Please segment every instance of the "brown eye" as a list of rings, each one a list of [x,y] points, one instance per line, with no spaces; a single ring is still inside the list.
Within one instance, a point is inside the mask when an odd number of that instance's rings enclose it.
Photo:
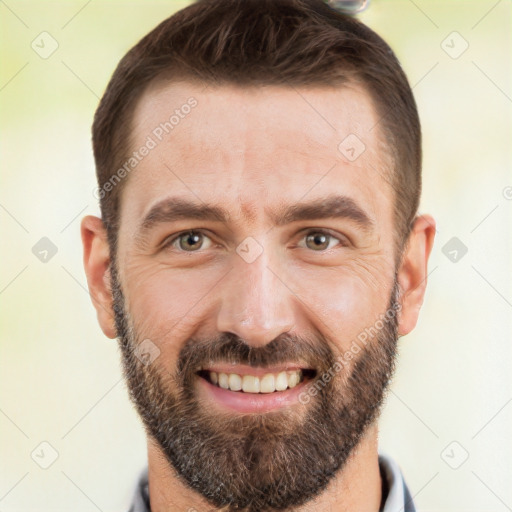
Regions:
[[[326,250],[331,248],[341,241],[331,234],[320,231],[311,231],[305,238],[305,243],[306,247],[314,251],[318,252]]]
[[[197,231],[189,231],[179,235],[174,239],[170,245],[179,250],[186,252],[195,252],[202,248],[206,248],[209,247],[207,240],[209,241],[209,238],[202,233]],[[203,247],[206,245],[208,247]]]

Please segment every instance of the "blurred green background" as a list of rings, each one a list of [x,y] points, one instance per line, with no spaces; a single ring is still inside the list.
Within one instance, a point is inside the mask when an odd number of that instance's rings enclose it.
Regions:
[[[124,53],[158,23],[190,2],[182,1],[0,1],[1,45],[0,62],[1,175],[0,206],[3,246],[0,273],[1,343],[0,429],[1,433],[0,511],[123,511],[128,507],[138,474],[146,462],[145,439],[141,423],[130,405],[122,378],[116,342],[105,339],[97,324],[82,268],[79,224],[81,216],[98,213],[90,133],[93,114],[113,70]],[[417,329],[401,340],[399,366],[381,421],[380,450],[392,455],[401,467],[417,503],[423,511],[512,511],[512,377],[512,281],[511,277],[512,189],[512,60],[511,1],[374,0],[360,17],[393,46],[414,88],[424,131],[424,188],[421,211],[433,214],[438,223],[426,299]],[[457,260],[453,262],[453,243],[458,247]]]

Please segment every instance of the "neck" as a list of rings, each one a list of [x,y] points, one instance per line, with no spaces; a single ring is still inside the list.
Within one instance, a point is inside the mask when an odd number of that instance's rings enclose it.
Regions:
[[[382,498],[381,493],[381,480],[378,462],[377,439],[378,430],[376,425],[372,425],[356,448],[343,468],[330,483],[324,491],[305,505],[289,510],[295,512],[318,512],[328,510],[335,512],[347,512],[357,510],[362,510],[370,512],[378,512]],[[149,490],[152,512],[166,512],[170,510],[178,512],[194,510],[198,512],[213,511],[212,506],[200,495],[184,483],[170,466],[161,450],[152,440],[148,440],[148,462]]]

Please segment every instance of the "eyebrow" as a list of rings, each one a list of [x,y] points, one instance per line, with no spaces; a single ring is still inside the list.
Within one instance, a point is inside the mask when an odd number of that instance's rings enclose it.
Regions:
[[[370,230],[374,224],[367,213],[351,198],[346,196],[332,195],[325,198],[313,200],[309,202],[289,205],[275,213],[271,213],[270,217],[276,226],[281,226],[298,221],[333,218],[334,219],[347,219],[353,221],[365,230]]]
[[[369,216],[352,198],[341,195],[333,195],[318,199],[303,203],[287,205],[276,211],[265,210],[272,222],[278,227],[298,221],[322,219],[347,219],[357,224],[366,231],[373,229],[374,223]],[[170,198],[162,199],[152,207],[142,221],[139,230],[142,235],[159,224],[176,222],[182,220],[196,220],[226,223],[230,222],[230,216],[227,210],[219,206],[193,202],[179,198]]]

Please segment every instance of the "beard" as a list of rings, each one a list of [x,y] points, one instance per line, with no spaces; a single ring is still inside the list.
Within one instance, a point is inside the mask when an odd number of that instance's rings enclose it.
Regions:
[[[342,469],[369,427],[378,417],[395,366],[398,331],[397,313],[386,317],[381,326],[348,366],[339,365],[344,356],[332,348],[323,336],[300,336],[284,333],[262,347],[251,347],[234,334],[224,332],[211,339],[188,339],[180,351],[175,369],[170,371],[154,362],[146,364],[137,357],[135,350],[144,337],[134,331],[113,262],[111,269],[112,288],[117,332],[122,355],[122,365],[130,396],[143,422],[147,435],[157,444],[178,477],[215,507],[230,511],[260,512],[266,510],[283,510],[301,505],[319,495]],[[198,369],[213,362],[230,362],[255,366],[268,366],[304,360],[309,368],[316,369],[310,385],[315,385],[318,392],[315,396],[303,395],[300,404],[260,414],[222,414],[197,397]],[[396,311],[399,290],[396,278],[387,311]]]

